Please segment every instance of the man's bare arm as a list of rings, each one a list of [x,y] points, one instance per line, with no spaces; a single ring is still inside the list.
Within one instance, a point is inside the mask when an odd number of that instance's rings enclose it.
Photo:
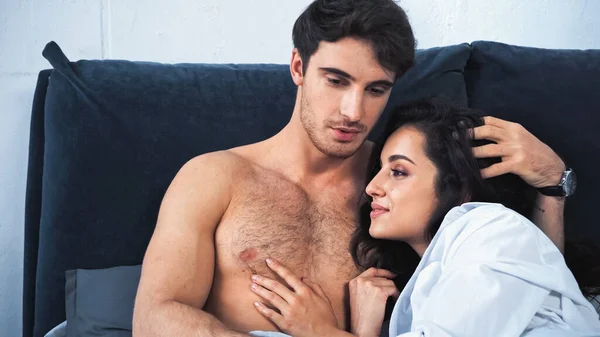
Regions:
[[[138,337],[245,336],[228,329],[213,316],[201,310],[206,302],[213,282],[215,253],[214,233],[219,222],[229,203],[230,197],[230,170],[233,166],[227,154],[217,153],[198,157],[185,164],[169,187],[162,202],[156,228],[145,255],[142,267],[142,273],[136,298],[133,321],[133,336]]]
[[[486,139],[496,143],[474,148],[474,155],[479,158],[494,157],[502,157],[502,162],[482,170],[482,176],[486,178],[497,176],[502,174],[511,173],[518,175],[530,185],[537,188],[557,185],[560,181],[563,172],[566,168],[564,163],[554,151],[519,124],[488,116],[484,118],[485,125],[473,129],[473,138],[478,139]],[[564,198],[545,196],[538,193],[536,208],[534,212],[533,219],[536,224],[562,252],[564,247]]]
[[[546,234],[562,253],[564,253],[564,212],[565,198],[561,197],[545,196],[539,193],[538,194],[537,201],[533,217],[534,223]]]

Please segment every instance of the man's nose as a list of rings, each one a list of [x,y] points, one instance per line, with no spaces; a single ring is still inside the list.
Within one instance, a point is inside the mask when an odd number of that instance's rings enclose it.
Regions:
[[[360,121],[363,116],[363,95],[362,90],[360,93],[356,91],[349,91],[344,97],[341,107],[340,112],[348,121],[352,122],[356,122]]]

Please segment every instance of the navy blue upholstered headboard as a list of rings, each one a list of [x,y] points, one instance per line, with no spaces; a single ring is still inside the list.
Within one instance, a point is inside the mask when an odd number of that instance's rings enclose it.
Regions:
[[[171,180],[186,161],[200,154],[258,141],[273,135],[290,119],[295,100],[296,88],[291,79],[288,65],[264,64],[233,65],[229,64],[165,64],[119,60],[93,60],[69,61],[55,43],[49,43],[43,53],[53,67],[40,73],[33,107],[27,192],[23,312],[23,337],[40,337],[65,319],[65,270],[79,268],[91,269],[140,264],[151,235],[162,196]],[[462,45],[418,51],[417,66],[396,83],[388,106],[435,94],[444,96],[465,107],[467,100],[463,71],[470,53],[470,45]]]

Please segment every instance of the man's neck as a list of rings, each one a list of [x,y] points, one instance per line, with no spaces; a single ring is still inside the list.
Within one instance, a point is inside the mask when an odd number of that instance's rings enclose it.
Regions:
[[[334,182],[347,179],[353,179],[364,171],[368,158],[367,149],[368,145],[363,144],[359,150],[353,155],[347,158],[339,158],[327,155],[320,151],[312,142],[301,125],[295,125],[292,121],[270,140],[271,148],[272,153],[277,153],[277,160],[281,163],[281,167],[285,169],[285,174],[292,180],[297,182],[326,183],[332,181]]]

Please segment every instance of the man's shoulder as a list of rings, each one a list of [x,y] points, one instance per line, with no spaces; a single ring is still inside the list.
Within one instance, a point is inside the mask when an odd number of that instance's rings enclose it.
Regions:
[[[184,180],[190,183],[206,182],[209,181],[222,183],[226,183],[237,177],[237,173],[242,173],[247,170],[250,164],[248,160],[229,150],[220,150],[199,155],[190,159],[183,164],[176,176],[175,179]]]
[[[225,150],[221,150],[212,152],[205,153],[192,158],[186,163],[185,162],[184,167],[205,168],[234,169],[237,165],[244,164],[248,164],[248,160],[242,156],[233,149],[229,149]]]

